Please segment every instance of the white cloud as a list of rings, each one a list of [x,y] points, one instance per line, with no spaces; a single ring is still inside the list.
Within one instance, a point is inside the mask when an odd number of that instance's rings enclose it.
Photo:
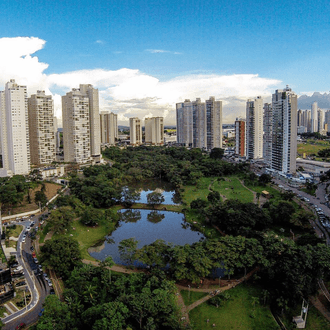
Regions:
[[[179,52],[175,52],[166,50],[156,49],[146,49],[145,51],[153,54],[158,53],[170,53],[176,55],[180,55],[183,53]]]
[[[103,44],[106,43],[102,40],[96,40],[95,43],[99,44]]]
[[[223,101],[223,116],[224,122],[232,122],[239,115],[244,115],[246,99],[255,97],[259,95],[268,99],[275,88],[283,87],[279,80],[264,78],[260,77],[256,74],[226,75],[206,74],[189,74],[165,81],[161,81],[155,77],[146,74],[136,69],[123,68],[115,71],[101,69],[73,71],[60,74],[45,75],[44,71],[49,65],[41,62],[33,55],[44,47],[46,41],[36,38],[0,38],[0,49],[6,49],[6,53],[0,51],[0,83],[3,87],[10,78],[15,78],[18,83],[27,85],[29,94],[35,93],[37,89],[42,89],[49,93],[54,89],[63,95],[72,88],[78,88],[80,84],[91,84],[100,91],[100,110],[106,110],[113,111],[119,115],[118,119],[119,123],[128,125],[128,118],[135,116],[142,118],[152,115],[165,117],[165,124],[175,124],[175,103],[183,101],[188,98],[193,100],[199,97],[204,100],[212,96]],[[61,99],[60,94],[54,95],[55,112],[57,116],[61,117]]]

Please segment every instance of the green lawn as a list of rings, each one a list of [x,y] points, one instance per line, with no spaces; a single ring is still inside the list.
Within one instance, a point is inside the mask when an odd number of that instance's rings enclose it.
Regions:
[[[197,185],[191,186],[184,186],[184,191],[182,194],[182,201],[188,205],[194,200],[198,198],[200,198],[206,200],[209,193],[209,185],[217,178],[202,178],[198,181]]]
[[[243,186],[237,177],[227,177],[226,176],[225,181],[221,181],[215,180],[212,186],[213,189],[223,195],[228,199],[237,199],[241,201],[242,202],[253,202],[253,193]]]
[[[184,301],[185,305],[187,306],[200,299],[208,295],[208,293],[202,292],[197,292],[186,290],[181,290],[180,292]]]
[[[307,143],[302,143],[298,144],[297,149],[297,154],[302,157],[304,152],[307,156],[314,154],[317,155],[318,151],[322,150],[323,149],[329,148],[330,146],[329,142],[320,140],[308,140]]]
[[[224,305],[218,308],[215,307],[206,302],[202,304],[190,311],[189,316],[192,327],[196,330],[205,329],[214,329],[212,325],[215,324],[215,329],[222,329],[226,330],[230,329],[251,330],[261,330],[265,329],[270,330],[279,328],[272,315],[268,307],[261,304],[261,290],[253,286],[247,284],[243,284],[227,291],[231,297]],[[255,311],[252,304],[252,297],[259,297],[260,303],[255,305]],[[205,320],[209,319],[208,324]]]

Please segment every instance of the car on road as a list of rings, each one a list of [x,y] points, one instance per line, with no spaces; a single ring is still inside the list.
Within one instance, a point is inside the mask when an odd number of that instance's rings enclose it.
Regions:
[[[34,247],[32,246],[31,245],[30,249],[33,253],[34,250]]]
[[[24,323],[20,323],[20,324],[16,326],[15,330],[20,330],[25,328],[26,326],[26,324]]]
[[[42,272],[43,271],[42,267],[43,266],[39,264],[38,267],[39,271]]]
[[[50,279],[47,280],[49,281],[47,281],[49,286],[52,287],[52,283]]]
[[[50,295],[55,295],[55,292],[53,288],[51,288],[50,291]]]
[[[29,225],[26,229],[26,231],[30,231],[31,229],[31,227]]]
[[[26,283],[27,282],[23,281],[18,283],[17,282],[16,287],[20,287],[21,286],[26,285]]]
[[[38,264],[38,260],[36,257],[34,258],[33,259],[36,264]]]
[[[26,240],[26,236],[23,236],[22,240],[23,244]]]

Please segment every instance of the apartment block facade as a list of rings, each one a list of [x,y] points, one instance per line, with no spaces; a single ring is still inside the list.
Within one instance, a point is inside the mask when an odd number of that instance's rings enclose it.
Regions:
[[[272,129],[272,145],[271,168],[279,172],[286,173],[296,173],[297,141],[297,96],[287,85],[286,88],[282,90],[276,90],[272,97],[272,116],[273,120]]]
[[[111,112],[101,112],[100,115],[100,127],[101,141],[101,145],[115,145],[118,134],[117,114],[115,114]]]
[[[164,144],[164,118],[162,117],[152,117],[150,118],[145,118],[145,143],[148,144],[155,145],[159,146]]]
[[[236,118],[235,125],[235,153],[240,156],[243,157],[247,156],[246,155],[246,120],[244,119]]]
[[[28,100],[29,134],[30,143],[31,163],[37,165],[43,165],[50,164],[56,160],[56,144],[55,135],[54,108],[53,100],[51,95],[46,95],[44,91],[37,91],[37,94],[33,94]]]
[[[135,117],[134,118],[130,118],[130,144],[134,146],[137,146],[142,144],[142,126],[141,121],[139,118]]]
[[[62,96],[62,109],[63,131],[63,141],[64,161],[68,162],[85,163],[91,160],[90,124],[89,111],[89,99],[87,95],[83,93],[78,89],[72,89],[72,91],[67,93],[65,96]]]
[[[177,133],[177,142],[189,147],[200,148],[205,148],[209,150],[222,147],[222,101],[215,101],[215,97],[209,97],[211,98],[204,103],[198,98],[192,102],[187,98],[183,103],[176,103]]]
[[[0,172],[0,176],[19,175],[27,175],[30,171],[30,147],[29,136],[28,117],[27,94],[27,87],[18,85],[13,78],[5,84],[5,90],[0,92],[0,138],[1,144],[2,166]]]
[[[261,97],[257,97],[256,99],[252,100],[248,100],[246,106],[246,153],[247,159],[258,159],[263,158],[263,101]]]

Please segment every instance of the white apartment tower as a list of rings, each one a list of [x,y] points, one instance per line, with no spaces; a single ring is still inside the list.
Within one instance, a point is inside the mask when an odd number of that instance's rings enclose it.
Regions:
[[[248,100],[246,106],[246,153],[247,159],[258,159],[263,157],[263,101],[261,97],[258,97],[254,100]]]
[[[142,127],[140,119],[136,117],[132,118],[130,118],[130,144],[134,146],[136,146],[142,144]]]
[[[117,116],[118,115],[111,112],[110,113],[106,112],[101,112],[100,117],[100,124],[101,140],[101,144],[104,145],[115,145],[118,134]]]
[[[272,105],[269,103],[265,103],[264,106],[264,120],[263,125],[264,129],[263,144],[263,157],[265,162],[270,166],[271,162],[272,139]]]
[[[318,109],[318,127],[317,132],[321,133],[322,132],[324,128],[324,124],[325,118],[324,111],[320,109]]]
[[[99,105],[98,90],[93,88],[91,84],[81,84],[78,89],[74,89],[62,97],[62,109],[63,131],[64,162],[71,162],[84,163],[92,160],[98,160],[101,156],[100,148],[101,144]]]
[[[206,110],[206,139],[207,149],[210,150],[214,148],[222,148],[222,101],[215,101],[215,97],[211,97],[205,102]]]
[[[310,132],[313,133],[318,131],[318,104],[317,102],[313,102],[311,106],[311,128]]]
[[[176,106],[177,129],[177,142],[184,145],[188,147],[192,147],[193,145],[193,106],[192,102],[188,99],[187,99],[182,103],[177,103]]]
[[[215,101],[215,97],[211,97],[203,103],[199,98],[192,102],[188,98],[182,103],[176,103],[177,133],[177,142],[189,147],[200,148],[206,148],[209,150],[222,147],[222,101]]]
[[[91,160],[90,128],[89,109],[89,99],[87,95],[82,93],[79,89],[72,89],[72,91],[67,93],[65,96],[62,96],[62,109],[63,131],[63,141],[64,161],[69,162],[84,163]]]
[[[159,146],[164,144],[164,121],[163,117],[152,117],[150,118],[145,118],[145,143]]]
[[[27,175],[30,171],[30,148],[29,139],[28,118],[27,95],[27,90],[26,86],[19,86],[12,78],[5,86],[5,90],[0,92],[0,135],[2,159],[2,167],[0,172],[0,176],[17,175]]]
[[[296,173],[297,136],[297,96],[288,86],[282,90],[276,90],[272,97],[273,124],[272,127],[272,151],[271,168],[279,172],[286,173]]]
[[[56,160],[55,122],[54,124],[54,107],[52,97],[51,95],[45,95],[45,91],[37,91],[37,94],[33,94],[28,100],[29,133],[30,144],[31,162],[32,164],[41,165],[49,164]]]
[[[101,146],[100,125],[99,108],[99,96],[98,89],[93,88],[92,84],[80,84],[79,86],[80,92],[88,97],[89,101],[89,111],[90,133],[90,146],[91,156],[95,158],[100,158],[101,152],[100,148]]]

